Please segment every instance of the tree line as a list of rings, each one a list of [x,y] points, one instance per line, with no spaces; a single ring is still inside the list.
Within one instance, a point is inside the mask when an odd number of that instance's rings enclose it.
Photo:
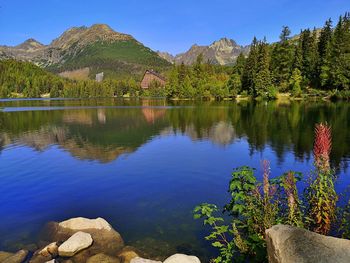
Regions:
[[[291,38],[291,32],[287,25],[283,27],[279,42],[268,45],[266,39],[258,40],[254,37],[248,55],[240,54],[230,73],[222,69],[218,71],[208,63],[203,63],[200,56],[194,65],[190,66],[181,65],[175,66],[169,75],[169,79],[167,87],[169,97],[214,97],[218,98],[229,97],[234,97],[238,94],[249,95],[268,99],[276,97],[278,92],[290,92],[294,97],[299,97],[306,93],[321,93],[330,95],[350,97],[350,13],[343,15],[334,28],[330,19],[326,21],[322,29],[302,30],[299,35]]]
[[[288,92],[295,97],[300,97],[309,94],[329,96],[350,99],[350,14],[347,13],[339,18],[335,27],[330,19],[326,21],[322,29],[302,30],[299,35],[292,37],[290,29],[284,25],[278,42],[269,45],[265,39],[261,40],[253,39],[248,56],[240,53],[234,66],[227,66],[213,65],[209,62],[204,61],[203,56],[199,55],[195,63],[189,66],[182,64],[173,66],[167,74],[167,83],[165,89],[154,82],[148,90],[142,90],[136,78],[114,80],[109,78],[100,83],[91,80],[81,81],[76,81],[65,79],[50,73],[28,62],[20,62],[13,60],[0,61],[0,97],[4,98],[17,96],[32,97],[39,97],[43,94],[48,94],[52,97],[77,97],[146,96],[176,98],[198,98],[202,99],[211,98],[220,99],[232,97],[239,95],[248,95],[259,98],[272,99],[276,97],[279,92]]]
[[[11,60],[6,60],[0,61],[0,98],[22,97],[37,98],[46,94],[53,98],[58,97],[83,98],[92,97],[121,97],[127,94],[130,96],[137,96],[140,91],[137,81],[133,78],[117,80],[112,79],[108,79],[100,83],[93,80],[72,80],[61,77],[46,71],[29,62],[18,61],[10,59]]]

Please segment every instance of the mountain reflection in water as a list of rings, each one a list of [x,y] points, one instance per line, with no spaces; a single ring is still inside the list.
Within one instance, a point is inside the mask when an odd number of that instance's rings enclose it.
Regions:
[[[347,131],[349,124],[349,105],[341,103],[316,103],[296,102],[280,105],[274,102],[266,104],[245,103],[237,104],[227,102],[219,103],[200,103],[194,107],[158,108],[165,105],[164,101],[141,101],[140,108],[114,108],[83,109],[48,111],[23,111],[7,113],[0,113],[0,143],[2,148],[9,144],[21,144],[30,146],[37,150],[42,150],[51,145],[55,144],[70,152],[74,156],[80,159],[88,159],[106,162],[115,160],[120,154],[132,152],[156,136],[165,136],[170,133],[180,133],[187,136],[195,141],[202,140],[208,140],[215,144],[224,146],[233,143],[236,138],[246,137],[252,152],[262,150],[267,144],[272,147],[282,162],[286,151],[291,150],[295,153],[297,159],[310,158],[312,153],[313,133],[314,124],[321,121],[327,121],[332,127],[334,137],[333,142],[332,161],[335,166],[344,168],[348,165],[342,161],[349,155],[349,135]],[[87,102],[83,101],[81,106],[87,106]]]

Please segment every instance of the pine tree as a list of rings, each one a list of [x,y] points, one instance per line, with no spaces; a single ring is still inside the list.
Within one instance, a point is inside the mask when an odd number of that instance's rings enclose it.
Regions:
[[[248,91],[249,94],[254,95],[255,95],[255,77],[257,69],[258,57],[259,47],[257,39],[256,40],[255,36],[250,47],[250,51],[247,59],[245,65],[242,76],[242,89]]]
[[[241,76],[242,76],[244,69],[246,61],[246,59],[243,53],[240,53],[237,58],[236,61],[233,71],[234,75],[235,73],[237,74]]]
[[[331,68],[331,81],[333,88],[340,89],[349,89],[350,83],[350,42],[350,21],[349,14],[345,14],[345,16],[339,18],[339,21],[334,31],[334,35],[332,43]]]
[[[302,80],[302,78],[300,70],[297,68],[294,69],[289,81],[289,85],[293,96],[296,97],[297,97],[301,96],[302,90],[301,86]]]
[[[282,90],[286,90],[288,85],[288,81],[290,77],[293,64],[294,54],[294,48],[290,40],[290,31],[288,27],[284,26],[281,33],[279,42],[275,44],[272,52],[271,67],[276,86],[277,86]]]
[[[332,22],[329,18],[329,20],[327,20],[320,34],[318,45],[318,54],[319,56],[317,70],[319,86],[325,88],[330,88],[331,83],[330,82],[331,60],[331,47],[333,34],[332,29]]]
[[[302,31],[301,38],[302,61],[302,74],[304,78],[304,83],[305,81],[306,85],[311,86],[316,82],[316,78],[317,58],[318,58],[317,51],[317,33],[315,29],[311,32],[309,29]]]
[[[235,97],[240,93],[242,89],[241,76],[237,73],[233,73],[227,83],[227,87],[228,91],[231,96]]]
[[[270,65],[270,58],[269,47],[265,39],[263,41],[259,43],[258,48],[258,54],[257,69],[256,74],[254,80],[254,93],[253,91],[254,96],[258,96],[267,97],[270,89],[272,85],[270,70],[269,71]]]
[[[301,34],[303,33],[300,33],[300,36],[294,48],[294,55],[292,68],[295,69],[297,68],[298,69],[301,71],[303,67],[303,60],[302,43],[302,39]]]

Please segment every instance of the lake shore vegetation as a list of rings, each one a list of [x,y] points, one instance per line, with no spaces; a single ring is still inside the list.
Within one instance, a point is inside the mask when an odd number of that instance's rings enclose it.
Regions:
[[[345,196],[340,203],[340,194],[335,191],[336,174],[329,163],[332,144],[330,125],[320,123],[315,126],[314,155],[314,167],[309,176],[293,171],[289,171],[278,177],[272,177],[271,174],[269,161],[265,160],[262,163],[262,181],[258,180],[259,176],[255,175],[255,169],[245,166],[238,168],[233,171],[229,186],[230,201],[221,209],[213,204],[204,203],[194,208],[194,218],[204,220],[204,224],[210,228],[210,233],[206,238],[213,246],[219,250],[218,257],[212,260],[212,262],[267,262],[266,237],[265,231],[275,225],[284,224],[304,228],[323,235],[331,235],[349,239],[350,220],[349,215],[350,200]]]

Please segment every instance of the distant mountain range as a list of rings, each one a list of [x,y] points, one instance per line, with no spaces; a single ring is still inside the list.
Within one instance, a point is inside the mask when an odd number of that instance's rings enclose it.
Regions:
[[[172,63],[181,64],[179,63],[191,64],[195,61],[198,55],[203,54],[204,60],[214,64],[227,65],[233,64],[240,53],[247,53],[250,48],[238,45],[234,40],[223,38],[215,42],[208,46],[203,46],[193,45],[187,52],[174,56],[165,52],[156,52],[145,46],[130,35],[116,32],[106,24],[96,24],[90,27],[74,27],[69,29],[48,45],[44,45],[34,39],[29,39],[17,46],[0,46],[0,59],[5,59],[12,58],[18,60],[29,61],[41,67],[63,75],[67,77],[78,71],[78,75],[84,73],[86,78],[93,78],[96,73],[103,72],[109,77],[126,77],[131,75],[140,77],[145,69],[151,68],[161,72],[169,68]]]
[[[158,55],[172,63],[179,64],[183,63],[187,65],[193,64],[197,60],[198,55],[202,54],[205,61],[208,61],[213,64],[228,65],[234,64],[239,54],[242,53],[247,54],[249,51],[249,46],[241,46],[237,44],[234,40],[226,38],[220,39],[207,46],[201,46],[194,44],[187,52],[183,53],[173,56],[166,52],[158,52]]]
[[[14,47],[0,46],[0,59],[9,58],[20,60],[28,61],[57,73],[63,72],[67,72],[79,69],[89,68],[89,76],[94,78],[94,74],[103,71],[108,76],[115,76],[117,77],[135,75],[139,76],[148,68],[153,68],[156,70],[162,70],[170,66],[169,62],[158,56],[158,54],[142,44],[130,35],[116,32],[107,25],[101,24],[97,24],[90,27],[74,27],[64,32],[61,36],[54,40],[48,45],[44,45],[34,39],[30,39],[19,45]]]

